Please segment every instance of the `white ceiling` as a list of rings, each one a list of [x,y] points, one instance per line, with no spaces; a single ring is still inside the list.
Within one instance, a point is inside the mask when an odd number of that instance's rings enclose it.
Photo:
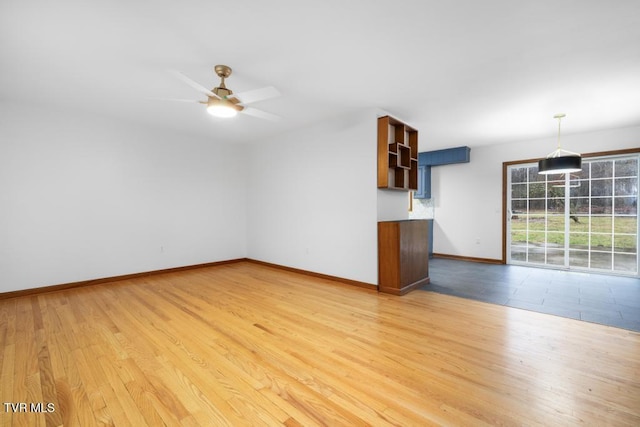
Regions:
[[[79,108],[159,127],[194,133],[229,142],[257,139],[363,108],[379,107],[420,129],[421,150],[467,145],[475,146],[553,136],[557,129],[554,113],[566,112],[562,134],[640,125],[640,0],[416,0],[230,1],[198,0],[170,1],[2,0],[0,7],[0,99],[55,108]],[[283,96],[253,105],[284,117],[278,124],[244,115],[227,121],[209,116],[202,105],[164,101],[156,98],[199,98],[198,93],[166,71],[174,68],[210,88],[219,82],[212,69],[215,64],[227,64],[235,70],[226,85],[237,92],[274,85]]]

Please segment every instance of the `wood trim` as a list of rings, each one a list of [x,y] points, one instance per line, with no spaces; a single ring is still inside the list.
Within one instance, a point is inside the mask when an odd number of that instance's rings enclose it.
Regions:
[[[413,290],[430,283],[430,277],[425,278],[399,289],[394,287],[387,287],[380,285],[378,287],[379,291],[384,293],[388,293],[394,295],[400,296],[404,295]]]
[[[502,235],[502,242],[501,261],[502,265],[507,263],[507,222],[506,218],[507,214],[507,200],[508,196],[507,181],[508,178],[507,173],[508,167],[507,162],[504,162],[502,170]]]
[[[611,156],[618,155],[633,154],[640,153],[640,148],[631,148],[629,149],[613,150],[609,151],[595,152],[590,153],[582,154],[582,157],[592,157]]]
[[[310,271],[306,270],[289,267],[258,260],[250,259],[246,259],[246,261],[269,267],[287,271],[306,275],[318,278],[330,280],[339,282],[350,285],[372,290],[378,290],[378,286],[373,284],[343,278]]]
[[[68,289],[81,287],[117,281],[143,277],[167,273],[178,272],[187,270],[203,268],[235,263],[248,260],[245,258],[235,259],[184,266],[158,270],[101,278],[55,285],[27,289],[0,293],[0,300],[18,297],[36,295],[44,293],[55,292]]]
[[[87,286],[155,275],[209,267],[212,267],[246,261],[270,267],[320,278],[336,281],[350,285],[373,290],[377,290],[379,286],[371,284],[309,271],[246,258],[235,259],[213,262],[158,270],[115,276],[61,284],[27,289],[0,293],[0,300],[18,297],[35,295],[46,293]]]
[[[490,258],[470,257],[438,253],[434,253],[433,256],[434,258],[449,259],[455,260],[475,262],[479,263],[496,264],[506,264],[502,260]]]
[[[529,159],[503,162],[502,185],[502,260],[501,264],[506,264],[507,256],[507,222],[506,218],[507,214],[507,171],[508,167],[513,165],[538,162],[541,158],[537,158],[533,159]],[[599,157],[621,155],[640,153],[640,148],[631,148],[629,149],[623,149],[588,153],[580,154],[584,158]]]

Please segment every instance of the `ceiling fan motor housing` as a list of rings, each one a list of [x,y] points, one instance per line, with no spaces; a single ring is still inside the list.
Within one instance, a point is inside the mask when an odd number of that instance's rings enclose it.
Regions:
[[[216,87],[211,91],[213,92],[221,98],[225,98],[229,96],[233,93],[231,90],[221,86],[222,87]]]

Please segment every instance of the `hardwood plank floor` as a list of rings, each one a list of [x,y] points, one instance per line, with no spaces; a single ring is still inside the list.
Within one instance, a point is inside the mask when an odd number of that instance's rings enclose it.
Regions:
[[[640,425],[640,333],[434,293],[415,292],[399,297],[246,262],[133,279],[51,293],[0,300],[0,426],[81,426],[106,425],[126,426],[353,425],[555,425]],[[54,412],[35,412],[49,408]]]

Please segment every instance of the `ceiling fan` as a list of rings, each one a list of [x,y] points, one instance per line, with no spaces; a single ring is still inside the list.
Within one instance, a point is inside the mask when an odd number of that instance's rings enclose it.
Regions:
[[[259,89],[236,93],[226,87],[225,83],[225,79],[231,75],[232,69],[225,65],[215,65],[214,70],[221,79],[220,85],[210,90],[189,78],[185,75],[175,70],[169,70],[172,74],[196,90],[207,96],[207,101],[173,99],[177,101],[195,102],[207,105],[207,112],[217,117],[232,117],[241,113],[268,120],[279,120],[280,116],[252,107],[248,107],[248,104],[259,101],[280,96],[279,90],[271,86]]]

